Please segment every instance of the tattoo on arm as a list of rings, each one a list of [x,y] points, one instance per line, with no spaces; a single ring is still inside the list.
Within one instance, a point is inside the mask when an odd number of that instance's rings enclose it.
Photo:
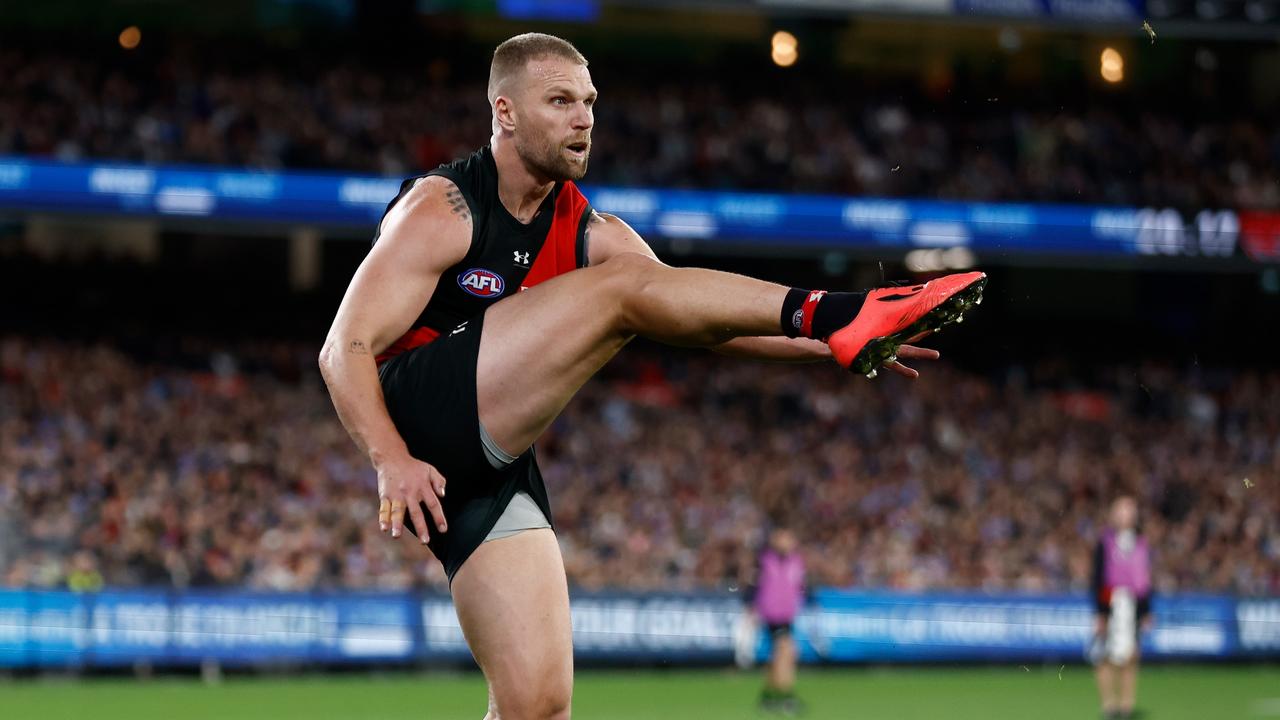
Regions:
[[[349,346],[349,352],[358,355],[370,355],[369,351],[365,344],[361,341],[357,340],[351,342]]]
[[[450,206],[452,212],[464,220],[470,220],[470,215],[469,208],[466,200],[461,193],[459,189],[455,186],[447,191],[446,196],[446,200]]]
[[[591,214],[584,229],[584,266],[590,266],[590,237],[593,226],[606,223],[605,218],[592,208]]]

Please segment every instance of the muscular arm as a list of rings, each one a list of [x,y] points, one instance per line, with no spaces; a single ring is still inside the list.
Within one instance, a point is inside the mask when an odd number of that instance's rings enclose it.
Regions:
[[[366,453],[379,473],[380,495],[387,501],[386,476],[391,469],[405,470],[412,459],[388,415],[377,373],[374,357],[407,331],[433,292],[441,272],[464,257],[471,239],[471,222],[466,202],[452,182],[436,176],[421,180],[387,215],[378,241],[357,270],[339,308],[319,357],[319,366],[341,421],[360,449]],[[407,507],[416,524],[422,521],[416,501]],[[443,479],[435,483],[438,494],[443,492]],[[393,535],[399,537],[398,528],[393,528]]]
[[[802,338],[779,337],[738,337],[711,349],[726,355],[784,362],[812,362],[832,358],[826,344],[819,341]],[[597,265],[616,255],[628,252],[638,253],[657,260],[656,254],[642,237],[623,221],[615,216],[592,211],[586,230],[586,241],[589,264]]]

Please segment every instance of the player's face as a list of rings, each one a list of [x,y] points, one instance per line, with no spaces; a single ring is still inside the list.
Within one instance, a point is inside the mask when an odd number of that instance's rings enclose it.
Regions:
[[[797,545],[797,541],[795,535],[790,530],[782,529],[778,529],[771,532],[771,541],[774,548],[777,552],[784,554],[789,554],[795,550]]]
[[[587,171],[593,123],[593,108],[597,94],[586,67],[565,59],[550,57],[530,61],[526,69],[527,80],[520,98],[519,117],[514,136],[516,150],[527,165],[536,172],[553,180],[580,180]]]
[[[1136,524],[1136,520],[1137,510],[1135,501],[1130,498],[1121,498],[1116,501],[1112,508],[1112,523],[1114,527],[1121,530],[1125,530],[1133,528]]]

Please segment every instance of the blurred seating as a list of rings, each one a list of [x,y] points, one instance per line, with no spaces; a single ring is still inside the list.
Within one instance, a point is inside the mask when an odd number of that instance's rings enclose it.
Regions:
[[[1053,201],[1172,207],[1193,211],[1208,208],[1260,209],[1280,207],[1280,125],[1259,117],[1195,122],[1182,104],[1178,113],[1093,102],[1073,105],[1057,96],[1039,102],[1017,97],[953,97],[944,104],[928,97],[832,91],[799,81],[782,88],[729,89],[724,82],[690,77],[658,86],[647,76],[603,82],[588,182],[632,186],[720,188],[1001,201]],[[292,67],[264,61],[243,68],[217,53],[178,52],[145,62],[130,62],[120,57],[0,48],[0,154],[25,154],[75,160],[106,158],[154,163],[197,163],[268,169],[338,169],[401,176],[431,168],[488,142],[490,121],[482,84],[452,81],[448,65],[374,67],[348,58],[300,57]]]
[[[1085,589],[1092,541],[1108,499],[1121,490],[1137,493],[1157,557],[1157,589],[1279,593],[1280,580],[1280,372],[1179,369],[1157,364],[1103,368],[1095,385],[1081,387],[1063,364],[1045,363],[979,376],[943,364],[929,367],[921,381],[851,379],[831,367],[778,366],[736,361],[709,354],[630,349],[581,393],[539,444],[570,580],[581,588],[721,588],[734,586],[769,521],[780,518],[799,527],[817,584],[908,589],[963,588],[1063,591]],[[443,587],[443,572],[415,542],[392,542],[376,530],[375,477],[337,420],[314,368],[315,348],[285,343],[195,347],[182,362],[141,363],[110,347],[6,336],[0,339],[0,585],[24,587],[107,586],[243,586],[266,589]]]

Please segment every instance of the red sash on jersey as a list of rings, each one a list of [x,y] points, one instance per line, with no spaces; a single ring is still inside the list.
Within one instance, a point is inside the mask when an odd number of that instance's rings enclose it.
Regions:
[[[557,276],[578,268],[577,239],[583,213],[589,206],[587,200],[572,182],[565,181],[555,206],[553,222],[542,247],[528,273],[520,285],[522,291]]]

